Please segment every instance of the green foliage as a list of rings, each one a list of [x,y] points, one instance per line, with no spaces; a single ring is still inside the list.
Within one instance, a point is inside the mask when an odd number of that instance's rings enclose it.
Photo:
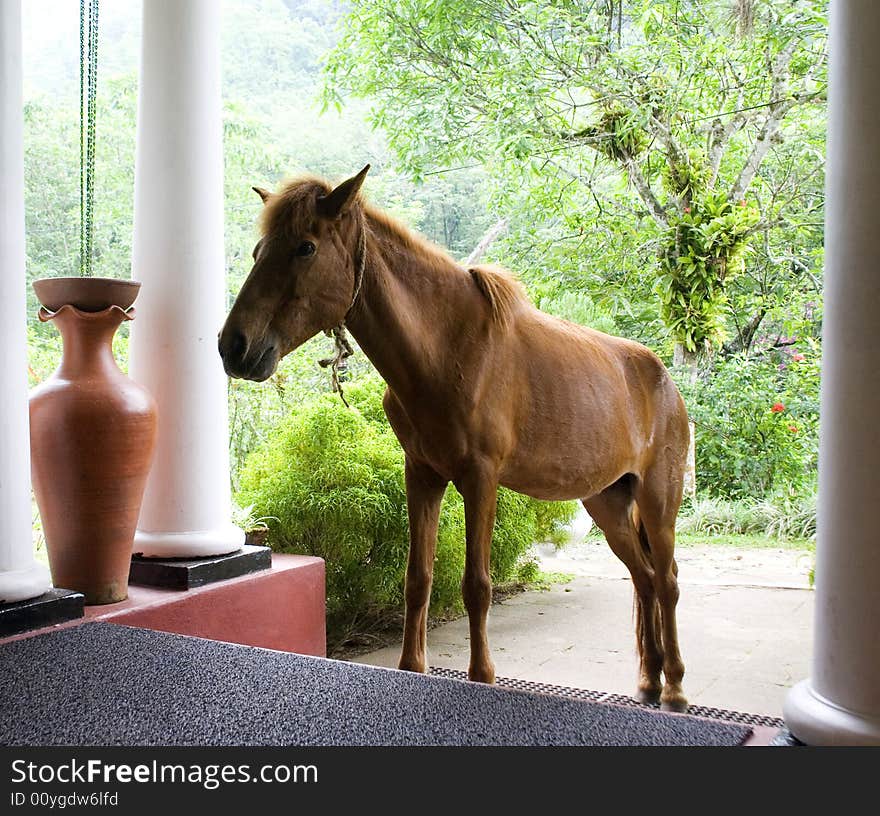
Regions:
[[[56,276],[77,276],[80,272],[79,243],[79,119],[74,97],[67,106],[57,107],[48,98],[40,97],[26,101],[24,112],[25,144],[25,195],[28,280]],[[132,212],[134,163],[134,128],[136,84],[133,76],[127,79],[108,79],[98,100],[97,142],[103,145],[96,157],[94,272],[98,276],[121,277],[130,275],[131,264]],[[31,325],[37,334],[47,336],[53,333],[53,327],[36,322],[38,303],[29,286],[26,294]]]
[[[353,410],[346,410],[336,395],[324,394],[299,404],[248,458],[242,473],[238,503],[249,508],[252,515],[265,518],[270,530],[270,542],[276,550],[322,556],[326,560],[328,629],[331,642],[339,641],[359,621],[378,618],[401,609],[408,540],[403,453],[380,408],[384,385],[375,377],[348,386],[345,392]],[[526,553],[535,541],[549,539],[573,516],[572,503],[552,504],[538,501],[501,489],[490,562],[493,582],[516,579],[520,566],[529,564]],[[445,496],[440,520],[431,608],[435,615],[461,610],[460,585],[464,562],[464,508],[460,495],[452,488]]]
[[[719,363],[710,376],[702,376],[692,383],[681,377],[679,385],[696,428],[697,491],[713,497],[763,499],[772,497],[780,501],[812,494],[815,490],[818,453],[819,371],[819,348],[813,343],[803,354],[769,353],[759,357],[737,355]]]
[[[660,176],[663,188],[666,193],[685,201],[689,201],[693,198],[705,194],[712,184],[712,171],[701,151],[694,149],[690,149],[686,157],[677,156],[674,160],[668,161],[662,166]]]
[[[611,334],[616,333],[616,325],[613,318],[595,303],[590,296],[582,292],[574,292],[557,289],[546,294],[539,293],[537,304],[542,311],[578,324],[586,326]]]
[[[342,39],[328,58],[325,98],[330,103],[348,91],[367,100],[374,125],[385,133],[403,168],[417,178],[459,165],[484,170],[494,203],[512,223],[492,254],[528,279],[555,279],[606,304],[621,331],[659,347],[676,340],[693,349],[716,348],[744,317],[777,320],[780,310],[799,300],[806,280],[819,280],[824,127],[821,118],[826,79],[825,45],[827,0],[773,0],[751,5],[747,24],[733,24],[730,0],[686,4],[675,0],[632,0],[627,3],[538,2],[378,0],[353,0]],[[747,197],[749,218],[739,212],[711,215],[692,255],[690,235],[679,235],[684,208],[706,214],[722,205],[733,211]],[[761,243],[744,274],[731,274],[742,265],[746,243]],[[682,253],[669,249],[683,240]]]
[[[715,194],[693,199],[677,218],[672,219],[661,250],[660,269],[656,286],[660,299],[662,316],[673,337],[692,352],[718,349],[724,340],[728,301],[727,296],[727,283],[743,271],[750,233],[760,219],[759,211],[743,199],[734,206],[724,195]]]
[[[637,157],[647,148],[648,137],[638,118],[633,116],[631,112],[618,106],[604,111],[596,128],[587,128],[582,131],[582,136],[592,136],[596,142],[596,149],[610,159],[619,161]]]
[[[29,387],[34,387],[49,377],[60,363],[62,351],[62,343],[60,334],[56,331],[52,332],[39,332],[29,325],[28,330],[28,373]]]

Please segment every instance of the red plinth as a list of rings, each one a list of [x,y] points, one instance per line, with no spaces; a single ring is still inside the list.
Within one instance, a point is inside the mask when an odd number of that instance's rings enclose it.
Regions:
[[[271,569],[185,591],[136,586],[130,586],[127,600],[114,604],[85,607],[85,617],[61,626],[77,625],[85,621],[100,621],[314,656],[326,656],[325,609],[325,567],[321,558],[273,553]],[[51,627],[14,636],[10,640],[35,635],[58,627]]]

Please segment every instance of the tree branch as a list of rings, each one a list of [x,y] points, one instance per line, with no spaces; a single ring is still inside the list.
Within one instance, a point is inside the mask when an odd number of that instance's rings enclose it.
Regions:
[[[669,225],[668,216],[638,166],[634,158],[623,148],[619,147],[620,156],[618,160],[626,171],[631,181],[656,222],[663,228]],[[592,147],[608,159],[607,154],[602,150],[602,146],[607,142],[607,137],[602,134],[598,134],[595,127],[589,127],[573,133],[555,133],[556,136],[565,142],[584,144]]]
[[[672,133],[669,127],[656,115],[652,115],[650,120],[654,131],[660,135],[667,148],[669,158],[674,165],[679,166],[684,166],[689,168],[691,164],[689,155]]]
[[[662,227],[669,227],[668,216],[639,168],[634,158],[627,152],[622,150],[621,161],[631,181],[642,199],[648,207],[656,222]]]
[[[506,229],[508,225],[508,219],[503,218],[496,223],[486,232],[472,251],[463,263],[464,267],[469,267],[481,259],[491,245]]]
[[[769,96],[773,102],[768,106],[766,118],[757,135],[751,151],[742,169],[729,194],[729,200],[734,201],[740,200],[751,183],[772,143],[773,138],[777,133],[786,114],[795,106],[812,98],[810,94],[792,94],[788,86],[790,76],[789,67],[798,42],[793,38],[778,55],[771,68],[771,74],[774,78]],[[805,83],[810,81],[821,60],[818,60],[803,78]]]
[[[722,125],[720,119],[714,119],[711,129],[710,144],[708,155],[708,159],[711,170],[710,189],[714,188],[720,168],[725,149],[732,135],[748,121],[748,117],[745,112],[741,111],[735,115],[729,118],[726,125]],[[744,90],[743,85],[740,81],[734,110],[739,111],[743,104]]]

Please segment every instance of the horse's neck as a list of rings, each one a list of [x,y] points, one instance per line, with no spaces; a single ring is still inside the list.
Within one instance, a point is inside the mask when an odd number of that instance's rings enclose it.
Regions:
[[[475,290],[467,274],[450,261],[423,256],[417,249],[395,243],[394,236],[381,226],[375,226],[367,243],[367,258],[361,291],[347,320],[347,325],[363,351],[395,393],[404,400],[434,391],[449,368],[442,363],[456,347],[455,327],[473,311]]]

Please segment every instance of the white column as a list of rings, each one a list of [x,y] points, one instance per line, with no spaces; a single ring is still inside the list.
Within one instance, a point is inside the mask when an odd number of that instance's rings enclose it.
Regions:
[[[783,707],[787,726],[798,739],[811,745],[880,745],[880,638],[876,632],[880,618],[880,535],[876,515],[880,500],[880,256],[876,247],[880,215],[880,5],[874,0],[853,0],[831,3],[830,52],[829,131],[826,185],[826,265],[820,451],[818,527],[814,648],[811,677],[791,690]]]
[[[21,0],[3,0],[0,4],[0,348],[0,512],[0,603],[12,603],[41,595],[51,587],[48,570],[35,562],[33,555],[27,374],[23,122],[21,12]]]
[[[219,4],[213,0],[144,0],[138,111],[132,276],[143,283],[131,336],[130,375],[153,394],[158,404],[158,435],[156,456],[147,485],[133,551],[156,557],[206,556],[237,551],[244,543],[244,533],[232,524],[228,448],[227,382],[217,350],[217,337],[225,317],[225,276],[223,218],[223,174]]]

